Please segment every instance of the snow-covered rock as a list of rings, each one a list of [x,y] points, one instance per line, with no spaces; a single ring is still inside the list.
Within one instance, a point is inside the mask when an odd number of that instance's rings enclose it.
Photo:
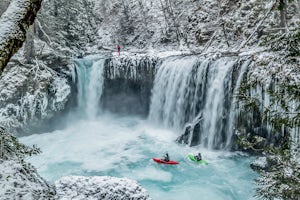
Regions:
[[[71,87],[68,83],[69,79],[67,73],[69,69],[67,63],[69,62],[55,61],[53,54],[51,57],[51,62],[54,63],[57,71],[53,70],[47,60],[46,61],[36,60],[31,64],[24,63],[16,58],[10,63],[0,79],[0,124],[12,133],[18,133],[18,130],[23,129],[22,132],[27,132],[29,127],[35,127],[39,125],[41,121],[50,119],[58,112],[63,110],[71,93]]]
[[[34,167],[27,163],[16,161],[18,160],[4,160],[0,159],[0,194],[1,200],[10,200],[14,199],[19,200],[26,200],[49,199],[53,199],[55,192],[54,188],[46,182],[43,178],[39,176]]]
[[[117,178],[105,176],[95,176],[91,177],[75,176],[67,176],[55,182],[55,184],[57,195],[57,199],[64,200],[70,200],[68,199],[79,200],[85,199],[94,200],[100,199],[105,200],[129,200],[127,199],[136,200],[151,200],[146,190],[141,187],[136,181],[130,180],[126,178]]]
[[[262,170],[266,170],[268,168],[268,164],[267,159],[266,157],[259,157],[254,161],[252,162],[250,166],[251,166],[251,168],[257,171]]]

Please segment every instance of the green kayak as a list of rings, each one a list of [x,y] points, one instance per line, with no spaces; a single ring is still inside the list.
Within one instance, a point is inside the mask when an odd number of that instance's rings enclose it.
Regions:
[[[203,164],[207,165],[208,163],[208,162],[204,160],[200,160],[198,161],[196,160],[194,155],[193,154],[189,154],[188,157],[191,161],[201,164]]]

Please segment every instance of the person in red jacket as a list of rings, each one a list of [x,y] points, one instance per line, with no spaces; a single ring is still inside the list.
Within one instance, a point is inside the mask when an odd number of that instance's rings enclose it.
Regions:
[[[117,45],[118,53],[119,57],[120,55],[120,45]]]

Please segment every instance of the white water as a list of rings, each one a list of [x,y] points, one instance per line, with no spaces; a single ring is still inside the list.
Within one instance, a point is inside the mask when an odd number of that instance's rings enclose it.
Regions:
[[[144,188],[148,190],[151,197],[156,200],[162,199],[178,200],[201,199],[205,200],[244,199],[253,199],[254,191],[253,179],[257,176],[249,167],[250,161],[249,157],[234,153],[209,151],[198,147],[192,148],[179,145],[174,142],[178,134],[168,129],[158,128],[144,120],[138,118],[126,117],[120,117],[109,114],[105,114],[93,120],[82,120],[76,121],[69,125],[67,129],[44,134],[32,135],[27,137],[21,138],[21,142],[32,145],[36,144],[44,151],[41,155],[33,157],[30,161],[38,168],[38,172],[49,181],[54,181],[66,175],[83,175],[87,176],[96,175],[106,175],[118,177],[127,177],[138,181]],[[180,162],[178,166],[168,166],[157,164],[150,159],[153,157],[159,157],[167,151],[170,153],[171,158]],[[206,166],[200,165],[190,162],[187,158],[188,152],[196,153],[201,150],[203,158],[210,163]]]
[[[44,153],[29,160],[38,168],[39,173],[49,181],[54,181],[66,175],[105,175],[135,179],[147,190],[153,199],[187,200],[191,199],[254,199],[254,185],[253,181],[256,175],[249,167],[251,157],[242,154],[208,150],[198,147],[192,148],[180,145],[174,142],[178,135],[178,130],[174,129],[177,123],[183,123],[181,116],[182,108],[186,106],[186,97],[185,88],[190,80],[188,76],[192,73],[193,67],[196,63],[196,59],[183,59],[180,66],[178,60],[169,60],[162,64],[158,75],[165,76],[158,79],[159,84],[155,85],[153,91],[161,98],[158,102],[153,99],[151,107],[153,119],[157,124],[152,121],[134,117],[122,117],[108,113],[100,112],[99,116],[96,111],[92,111],[91,108],[98,109],[103,85],[103,78],[100,77],[103,72],[103,63],[98,59],[84,59],[77,63],[79,73],[79,110],[71,115],[73,120],[65,119],[68,128],[48,133],[33,135],[21,138],[21,142],[31,145],[36,143]],[[173,160],[180,161],[179,165],[169,166],[158,164],[152,161],[152,157],[160,157],[167,151]],[[200,151],[204,159],[209,162],[208,166],[195,164],[187,159],[188,152],[196,153]],[[97,91],[86,89],[94,82],[91,80],[97,80],[100,84],[95,87]],[[163,94],[157,85],[164,85],[163,88],[169,89],[167,94]],[[89,66],[100,71],[89,75]],[[154,117],[153,109],[157,109],[157,112],[161,113],[161,118]],[[200,64],[204,69],[208,68],[208,61]],[[205,73],[195,73],[196,80]],[[196,99],[194,92],[187,99]],[[159,123],[160,118],[165,126],[161,127]],[[82,117],[90,112],[94,114]],[[172,76],[172,81],[166,80]],[[196,105],[191,105],[192,110]],[[203,87],[199,83],[197,87]],[[90,103],[88,107],[86,101]]]

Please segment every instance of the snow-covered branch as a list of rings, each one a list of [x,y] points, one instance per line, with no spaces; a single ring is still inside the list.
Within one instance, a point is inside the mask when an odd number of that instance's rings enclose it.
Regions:
[[[276,4],[276,0],[269,8],[269,9],[264,16],[257,25],[251,35],[241,44],[237,50],[238,51],[240,51],[252,38],[257,32],[258,30],[269,15],[272,10]]]
[[[51,47],[52,43],[52,39],[51,41],[50,37],[45,31],[42,25],[38,19],[36,20],[38,27],[39,25],[39,28],[43,34],[47,39],[48,41],[48,43]]]
[[[42,0],[12,0],[8,8],[5,13],[1,16],[0,21],[0,28],[1,26],[0,33],[0,75],[1,73],[11,57],[15,54],[22,45],[26,38],[26,33],[29,27],[33,23],[38,11],[41,6]]]

